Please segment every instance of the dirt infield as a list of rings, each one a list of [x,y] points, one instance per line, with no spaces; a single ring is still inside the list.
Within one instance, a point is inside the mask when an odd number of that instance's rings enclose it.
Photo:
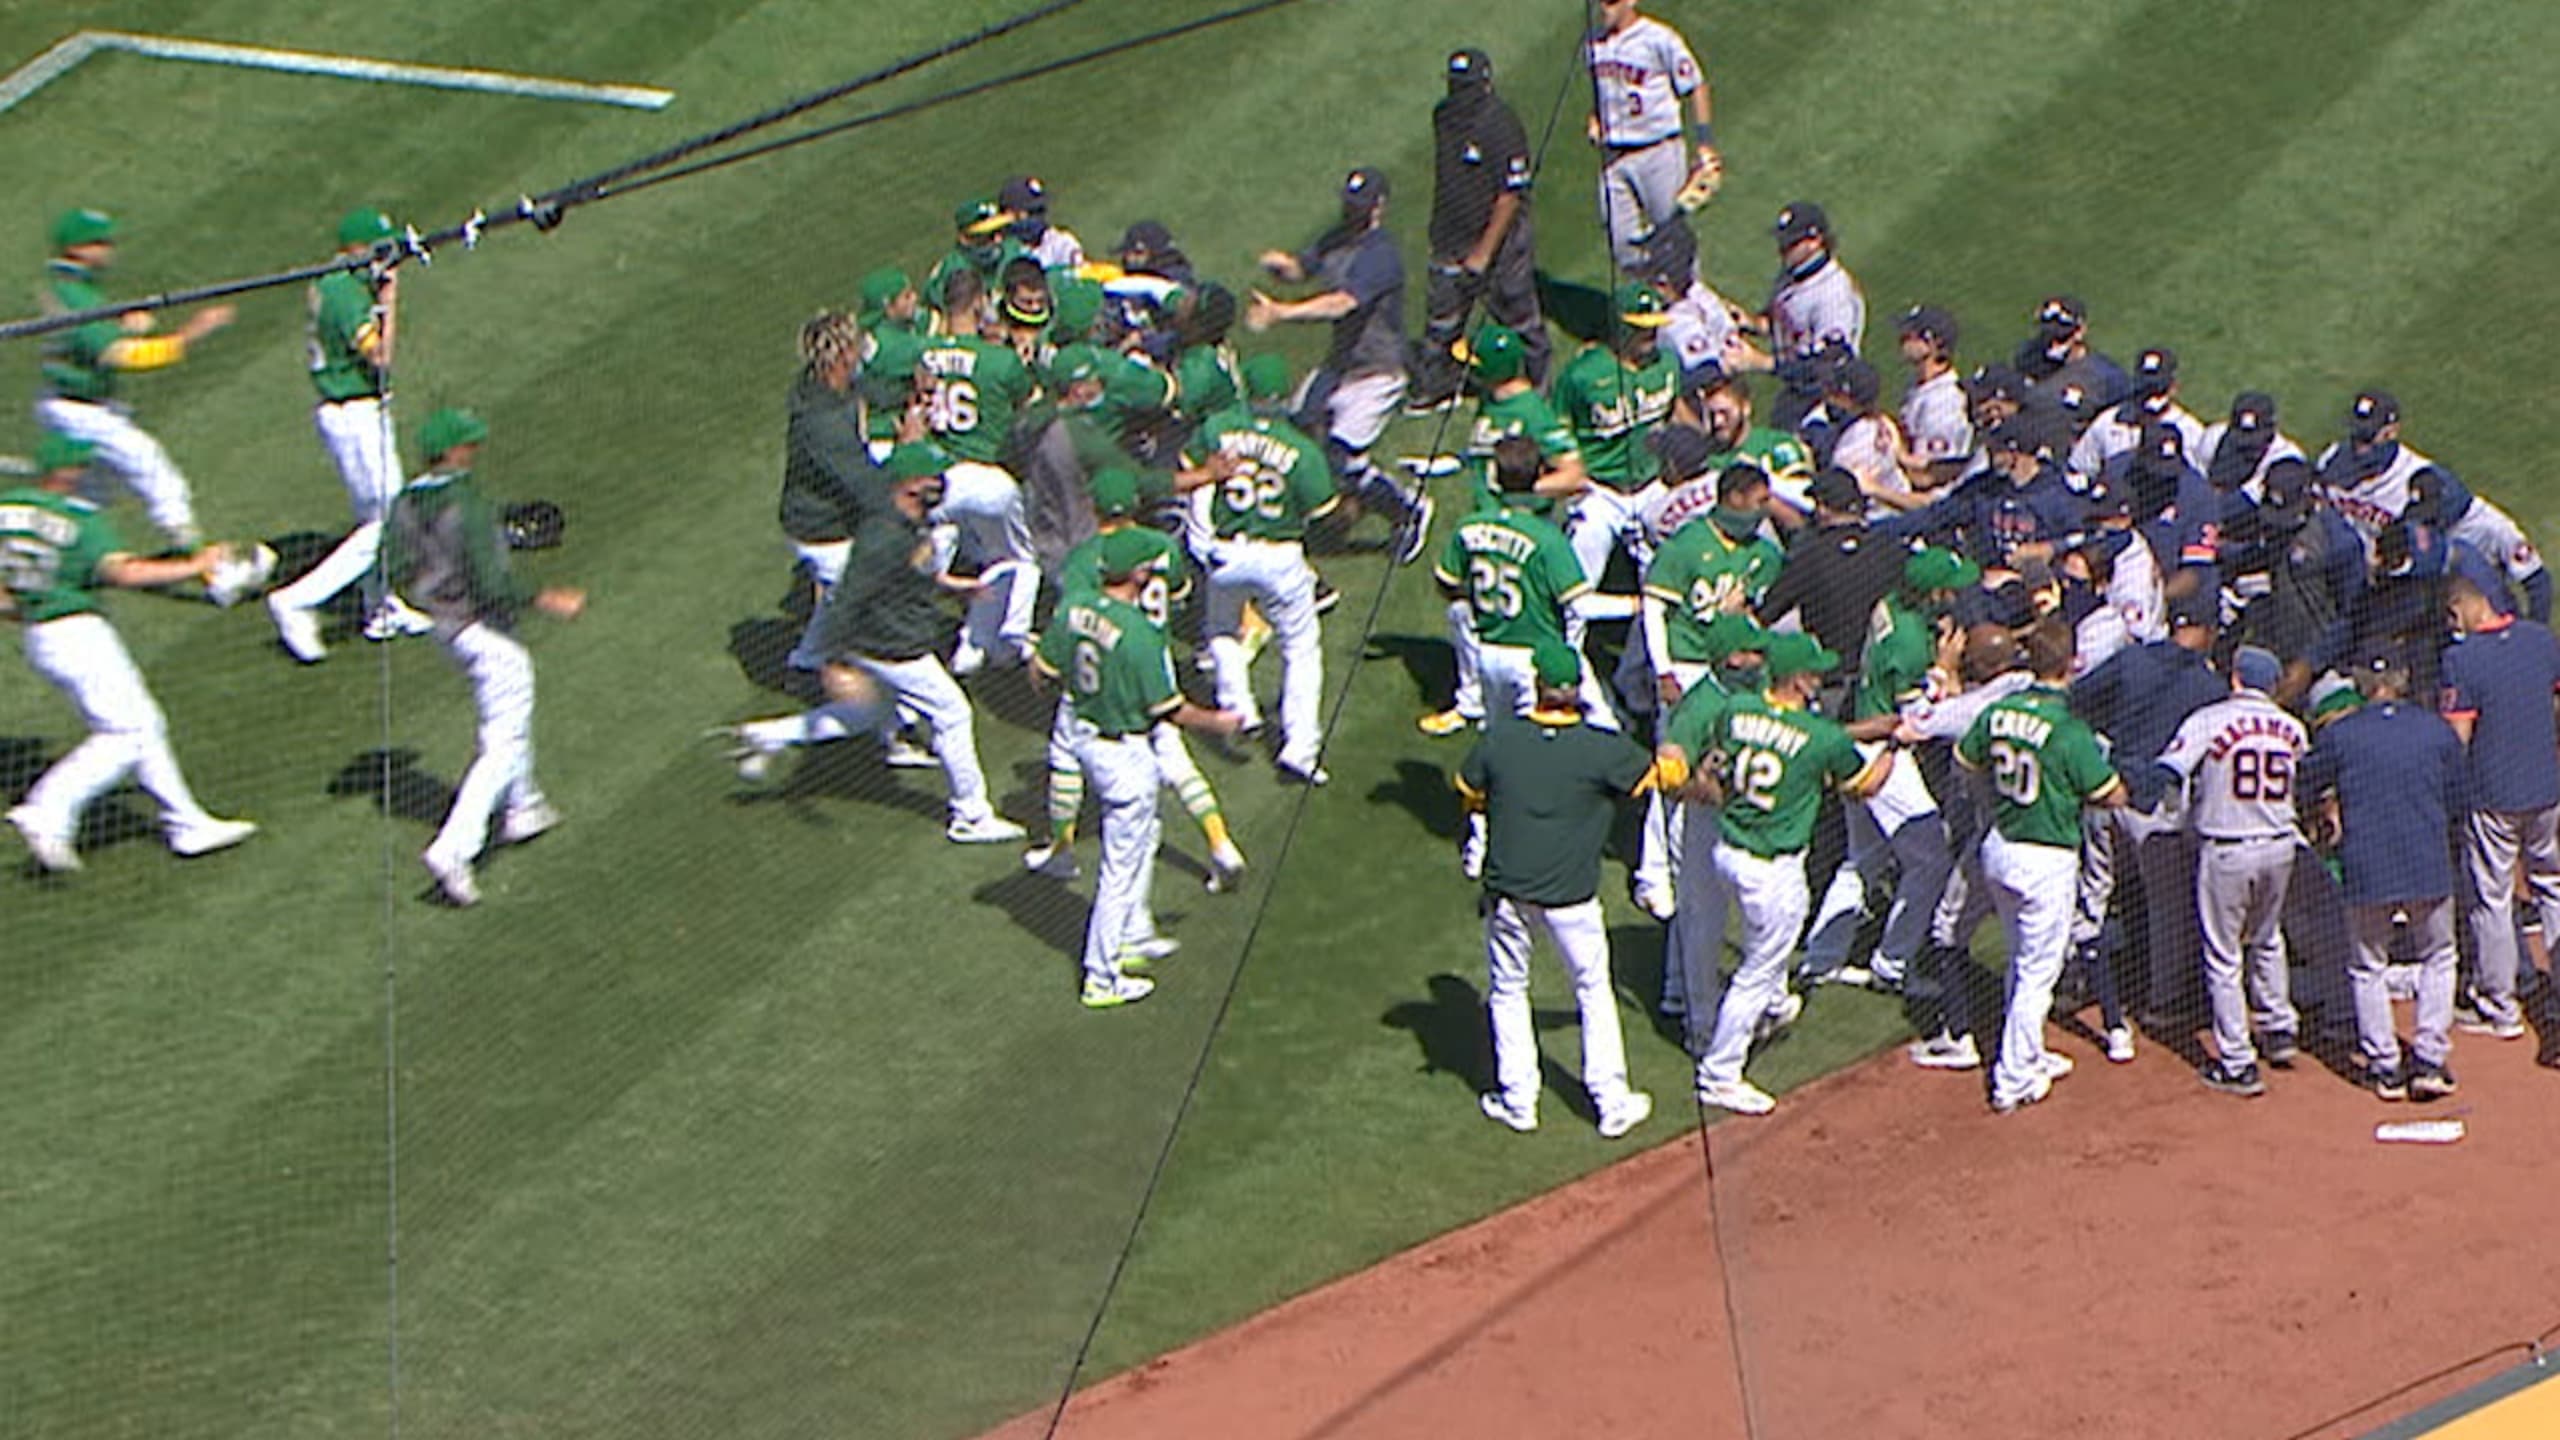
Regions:
[[[1978,1077],[1917,1072],[1891,1053],[1793,1095],[1775,1116],[1712,1130],[1713,1187],[1695,1134],[1302,1297],[1078,1395],[1058,1433],[1072,1440],[1589,1434],[1806,1440],[2178,1435],[2203,1440],[2357,1435],[2521,1357],[2511,1350],[2326,1429],[2310,1428],[2352,1406],[2560,1322],[2560,1248],[2547,1239],[2560,1179],[2560,1075],[2535,1068],[2533,1045],[2459,1037],[2453,1061],[2464,1092],[2431,1108],[2380,1104],[2308,1057],[2254,1102],[2205,1092],[2179,1058],[2153,1045],[2130,1067],[2108,1066],[2086,1042],[2059,1042],[2080,1066],[2048,1103],[1999,1119],[1985,1110]],[[2451,1146],[2378,1145],[2374,1124],[2416,1116],[2465,1119],[2471,1134]],[[1041,1435],[1046,1413],[997,1432],[1005,1440]],[[1728,1284],[1740,1342],[1725,1327]]]

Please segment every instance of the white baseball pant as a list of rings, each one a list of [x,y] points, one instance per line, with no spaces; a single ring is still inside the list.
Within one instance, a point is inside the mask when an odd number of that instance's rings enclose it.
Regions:
[[[1918,844],[1922,832],[1916,832],[1899,848],[1894,842],[1905,826],[1937,815],[1938,807],[1917,764],[1894,764],[1881,790],[1863,801],[1848,801],[1843,815],[1847,854],[1826,889],[1805,945],[1804,969],[1810,976],[1829,976],[1842,968],[1866,907],[1870,886],[1881,887],[1890,873],[1896,881],[1872,967],[1880,979],[1900,980],[1926,938],[1926,927],[1945,883],[1946,869],[1936,858],[1944,844]],[[1872,741],[1859,748],[1871,760],[1885,745]]]
[[[1109,738],[1078,721],[1076,752],[1100,811],[1100,861],[1082,961],[1083,973],[1088,982],[1107,982],[1120,973],[1120,958],[1129,947],[1154,936],[1149,894],[1162,830],[1158,794],[1162,782],[1153,745],[1146,734]]]
[[[1640,889],[1672,887],[1681,865],[1683,827],[1688,823],[1684,808],[1671,804],[1657,792],[1649,797],[1639,837],[1639,852],[1632,876]],[[1669,669],[1684,694],[1704,677],[1709,667],[1704,663],[1669,661]],[[1587,709],[1599,685],[1586,657],[1584,697]],[[1657,735],[1670,707],[1658,705],[1656,717]],[[1693,764],[1702,763],[1705,757],[1690,757]],[[1615,728],[1614,718],[1603,728]],[[1703,833],[1713,839],[1713,828]],[[1629,650],[1640,648],[1630,641]],[[1675,978],[1666,985],[1677,985]]]
[[[1470,721],[1481,721],[1487,716],[1482,681],[1482,645],[1475,627],[1473,605],[1468,599],[1449,601],[1446,612],[1448,632],[1455,658],[1456,681],[1452,707],[1461,717]]]
[[[1602,168],[1599,183],[1602,214],[1616,263],[1621,270],[1636,270],[1646,258],[1641,246],[1657,227],[1680,213],[1678,197],[1688,178],[1688,159],[1684,143],[1676,134],[1649,145],[1612,150]]]
[[[1489,1018],[1494,1047],[1497,1083],[1504,1101],[1515,1113],[1534,1114],[1540,1090],[1540,1061],[1529,995],[1532,917],[1542,924],[1555,945],[1575,995],[1581,1030],[1582,1079],[1595,1109],[1604,1116],[1623,1105],[1629,1092],[1622,1033],[1611,975],[1609,947],[1604,914],[1596,898],[1565,906],[1548,907],[1488,894],[1485,918]]]
[[[122,478],[129,489],[144,505],[151,521],[176,544],[189,548],[199,538],[189,484],[160,444],[115,406],[48,396],[37,399],[34,412],[40,423],[69,437],[96,445],[99,457]]]
[[[80,816],[89,803],[131,774],[161,808],[163,828],[174,835],[212,820],[190,791],[168,742],[164,716],[114,629],[100,614],[81,613],[27,626],[23,633],[23,651],[35,672],[62,691],[80,711],[90,734],[42,774],[22,803],[33,816],[32,828],[69,840],[75,835]]]
[[[425,852],[435,868],[457,869],[472,863],[486,846],[490,817],[502,809],[512,815],[544,801],[533,776],[534,754],[532,738],[535,686],[531,654],[519,640],[489,625],[475,622],[444,641],[448,655],[471,684],[478,721],[476,753],[460,784],[444,822]]]
[[[856,655],[848,658],[889,693],[890,706],[833,701],[794,715],[743,723],[736,728],[740,739],[761,749],[771,750],[822,743],[857,734],[880,734],[888,721],[887,710],[916,715],[931,727],[933,749],[942,766],[949,786],[951,815],[954,822],[978,822],[994,815],[974,743],[974,716],[966,694],[934,655],[904,660],[886,660]]]
[[[1717,807],[1691,803],[1672,804],[1670,830],[1676,862],[1674,888],[1676,907],[1664,939],[1665,990],[1686,998],[1684,1046],[1695,1054],[1709,1043],[1704,997],[1715,991],[1727,929],[1728,890],[1716,861],[1719,814]]]
[[[1215,542],[1207,592],[1209,644],[1220,708],[1242,713],[1248,724],[1259,724],[1262,711],[1254,696],[1248,659],[1238,636],[1243,604],[1253,601],[1273,627],[1282,662],[1280,763],[1303,772],[1314,769],[1320,760],[1323,665],[1319,619],[1315,607],[1315,573],[1305,560],[1302,544],[1229,538]]]
[[[2288,956],[2280,926],[2294,861],[2295,837],[2286,834],[2224,840],[2206,837],[2201,841],[2196,886],[2206,986],[2218,1056],[2232,1070],[2257,1062],[2254,1036],[2256,1032],[2292,1034],[2299,1030],[2299,1016],[2291,1001]]]
[[[931,516],[934,523],[958,526],[966,553],[983,569],[1012,561],[1012,569],[971,603],[969,623],[973,633],[991,629],[1005,642],[1028,642],[1039,585],[1040,571],[1020,485],[1008,471],[989,463],[962,461],[945,470],[943,498]]]
[[[2043,1034],[2069,943],[2069,930],[2077,896],[2078,848],[2009,841],[1994,830],[1983,838],[1980,869],[2007,934],[2009,956],[2007,1008],[2000,1053],[1993,1071],[1991,1097],[1996,1106],[2022,1103],[2044,1080],[2048,1060]]]
[[[296,609],[314,609],[352,585],[365,584],[369,611],[382,585],[378,570],[381,530],[392,499],[403,486],[390,406],[379,397],[318,404],[313,413],[315,429],[335,464],[347,494],[355,527],[310,571],[274,593],[274,603]]]
[[[2529,812],[2473,811],[2465,821],[2465,857],[2471,890],[2469,922],[2477,953],[2473,994],[2483,1018],[2498,1022],[2522,1020],[2517,994],[2522,962],[2512,913],[2517,873],[2520,864],[2540,915],[2546,946],[2560,946],[2560,808]]]
[[[1714,847],[1714,864],[1741,912],[1743,933],[1740,962],[1722,997],[1709,1047],[1695,1067],[1698,1086],[1739,1082],[1758,1026],[1785,998],[1787,963],[1810,906],[1803,851],[1767,859],[1720,840]],[[1704,992],[1692,991],[1689,1004],[1695,1009]]]
[[[1325,400],[1325,434],[1354,455],[1366,455],[1401,408],[1409,380],[1402,371],[1373,372],[1334,378],[1321,368],[1308,372],[1289,402],[1292,413],[1302,412],[1321,378],[1331,381]]]
[[[1576,500],[1567,525],[1567,536],[1585,574],[1596,587],[1604,576],[1614,551],[1621,543],[1642,535],[1640,492],[1625,493],[1596,482]]]
[[[2360,1049],[2374,1069],[2393,1070],[2403,1059],[2390,1001],[2387,973],[2396,911],[2406,911],[2410,933],[2420,949],[2415,1028],[2409,1048],[2420,1063],[2442,1067],[2449,1058],[2458,953],[2454,937],[2451,899],[2434,899],[2350,905],[2351,957],[2349,971]]]
[[[1482,644],[1478,646],[1483,716],[1487,719],[1502,715],[1527,716],[1536,704],[1535,652],[1528,646]],[[1581,662],[1580,696],[1586,723],[1596,729],[1615,732],[1619,727],[1615,711],[1589,658],[1581,650],[1578,624],[1567,625],[1568,640]]]
[[[823,663],[816,644],[826,600],[841,581],[850,561],[852,540],[813,542],[792,541],[797,562],[809,572],[816,593],[808,622],[785,661],[791,669],[813,671]]]

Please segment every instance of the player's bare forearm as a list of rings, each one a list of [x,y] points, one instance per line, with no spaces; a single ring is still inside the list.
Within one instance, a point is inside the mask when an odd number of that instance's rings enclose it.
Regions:
[[[1902,717],[1897,713],[1889,713],[1850,722],[1844,727],[1852,739],[1863,743],[1891,739],[1902,725]]]
[[[1222,737],[1234,735],[1243,725],[1244,717],[1238,712],[1205,708],[1185,699],[1168,717],[1178,726],[1208,735]]]
[[[1583,462],[1577,454],[1541,474],[1533,484],[1533,493],[1546,498],[1568,498],[1581,495],[1590,488],[1590,480]]]
[[[585,590],[573,587],[545,587],[534,594],[531,603],[536,610],[555,619],[573,620],[583,613],[587,599]]]
[[[1481,274],[1488,270],[1520,209],[1520,200],[1517,192],[1506,190],[1497,195],[1484,232],[1461,262],[1464,268],[1472,273]]]
[[[120,553],[107,556],[97,566],[97,576],[106,583],[120,588],[137,589],[159,588],[203,577],[211,572],[224,556],[225,550],[219,545],[204,547],[189,555],[152,557],[141,557]]]
[[[1265,313],[1268,320],[1274,322],[1332,321],[1353,313],[1358,307],[1358,300],[1346,291],[1333,291],[1296,301],[1279,301],[1257,296],[1257,304],[1268,301]]]

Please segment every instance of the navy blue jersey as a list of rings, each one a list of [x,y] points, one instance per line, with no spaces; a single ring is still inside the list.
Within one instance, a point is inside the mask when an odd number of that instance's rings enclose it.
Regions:
[[[2468,717],[2472,729],[2468,748],[2469,799],[2474,808],[2495,811],[2537,811],[2560,804],[2560,727],[2554,724],[2553,695],[2560,687],[2560,641],[2542,624],[2510,617],[2447,646],[2441,664],[2441,708],[2448,717]]]
[[[2165,787],[2153,763],[2191,713],[2230,694],[2229,685],[2212,671],[2205,657],[2166,640],[2124,648],[2070,685],[2071,708],[2110,742],[2110,758],[2127,782],[2130,799],[2138,809],[2151,810]]]
[[[2373,905],[2450,898],[2454,873],[2448,834],[2453,818],[2464,811],[2462,746],[2450,725],[2428,710],[2401,700],[2372,703],[2325,726],[2298,774],[2306,807],[2334,793],[2340,806],[2341,835],[2338,851],[2344,897],[2350,904]]]
[[[1897,537],[1922,536],[1956,549],[1986,568],[2015,568],[2014,552],[2023,544],[2061,541],[2081,529],[2086,504],[2069,486],[2061,471],[2048,464],[2022,486],[1995,470],[1986,470],[1959,484],[1952,492],[1922,509],[1878,523],[1876,529]]]

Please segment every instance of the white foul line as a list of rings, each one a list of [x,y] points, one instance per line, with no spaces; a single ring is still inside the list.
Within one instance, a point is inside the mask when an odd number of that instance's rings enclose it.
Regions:
[[[517,97],[595,103],[654,110],[663,108],[675,98],[672,91],[649,87],[595,84],[485,70],[415,65],[372,59],[113,31],[81,31],[65,38],[0,80],[0,113],[6,112],[95,53],[113,51],[160,59],[217,64],[338,78],[500,94]]]

